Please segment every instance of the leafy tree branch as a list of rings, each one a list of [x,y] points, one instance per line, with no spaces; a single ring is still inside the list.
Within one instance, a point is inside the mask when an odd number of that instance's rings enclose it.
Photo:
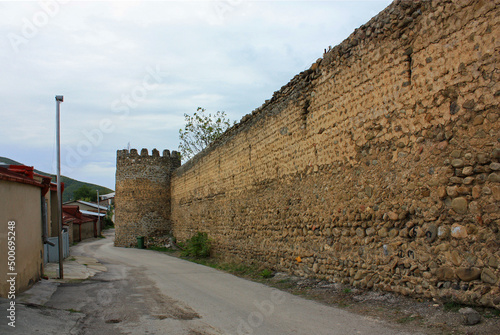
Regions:
[[[179,137],[180,141],[179,150],[181,153],[183,160],[188,160],[208,146],[225,132],[229,128],[233,125],[227,117],[226,113],[222,111],[218,111],[214,114],[206,113],[206,108],[198,107],[196,112],[192,116],[188,114],[184,114],[186,123],[184,128],[179,130]]]

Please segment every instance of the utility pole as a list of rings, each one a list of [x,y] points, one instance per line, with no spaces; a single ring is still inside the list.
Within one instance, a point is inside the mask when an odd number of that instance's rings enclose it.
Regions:
[[[101,233],[101,229],[100,214],[100,202],[99,195],[99,191],[97,188],[97,198],[98,214],[98,227],[96,233],[96,235],[98,231],[99,232],[98,237]]]
[[[59,95],[55,97],[56,103],[56,135],[57,157],[57,187],[58,209],[58,236],[59,258],[59,278],[63,280],[63,257],[62,224],[62,201],[61,182],[61,178],[60,147],[60,105],[63,100],[63,95]]]

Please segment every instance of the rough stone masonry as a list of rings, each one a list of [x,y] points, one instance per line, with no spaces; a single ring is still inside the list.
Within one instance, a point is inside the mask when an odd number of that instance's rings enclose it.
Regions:
[[[243,119],[208,148],[180,167],[176,164],[158,165],[144,180],[140,163],[122,164],[124,152],[118,151],[116,197],[117,245],[130,244],[139,230],[147,234],[152,227],[168,227],[179,240],[185,240],[198,231],[206,231],[214,241],[216,256],[230,260],[262,264],[270,268],[296,274],[323,278],[356,286],[428,298],[435,297],[459,302],[500,308],[500,152],[499,109],[500,0],[478,1],[438,1],[396,1],[337,46],[326,50],[323,57],[276,92],[271,99]],[[167,220],[156,220],[157,214]]]
[[[150,157],[147,149],[142,149],[140,156],[135,148],[130,150],[119,150],[117,154],[117,161],[115,205],[115,217],[116,227],[115,246],[129,246],[136,245],[138,236],[150,237],[171,234],[172,224],[171,226],[170,180],[172,171],[180,165],[180,155],[175,151],[171,153],[167,150],[163,150],[163,156],[159,156],[159,151],[154,149]]]

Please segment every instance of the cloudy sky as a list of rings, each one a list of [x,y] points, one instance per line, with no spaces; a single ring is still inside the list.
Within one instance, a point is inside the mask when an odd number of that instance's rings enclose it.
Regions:
[[[309,68],[322,54],[324,49],[338,44],[354,30],[390,4],[390,0],[352,1],[255,1],[239,0],[197,1],[67,1],[44,0],[31,2],[11,1],[0,4],[0,155],[47,172],[56,173],[55,113],[55,95],[65,95],[61,107],[61,156],[62,174],[80,180],[98,184],[114,189],[116,150],[126,148],[129,142],[132,148],[164,149],[177,150],[179,143],[178,132],[184,123],[184,113],[192,114],[199,105],[210,112],[225,111],[231,120],[239,121],[241,117],[258,107],[298,73]]]

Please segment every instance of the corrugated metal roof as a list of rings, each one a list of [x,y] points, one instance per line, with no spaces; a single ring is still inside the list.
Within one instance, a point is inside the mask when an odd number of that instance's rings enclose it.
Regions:
[[[112,198],[116,197],[115,196],[115,192],[113,192],[108,194],[102,195],[100,196],[101,200],[106,200]]]
[[[71,201],[65,202],[64,204],[72,203],[76,202],[81,204],[96,208],[97,210],[98,206],[101,210],[106,211],[107,211],[108,208],[104,206],[100,205],[99,206],[95,203],[85,201],[81,200],[73,200]]]
[[[74,224],[79,224],[87,222],[90,222],[95,220],[94,218],[89,216],[90,215],[85,215],[79,209],[78,205],[64,205],[62,209],[63,209],[63,221],[66,222],[73,221]]]
[[[98,216],[102,217],[106,216],[106,213],[100,212],[102,213],[92,212],[93,211],[80,210],[81,213],[88,216]]]

